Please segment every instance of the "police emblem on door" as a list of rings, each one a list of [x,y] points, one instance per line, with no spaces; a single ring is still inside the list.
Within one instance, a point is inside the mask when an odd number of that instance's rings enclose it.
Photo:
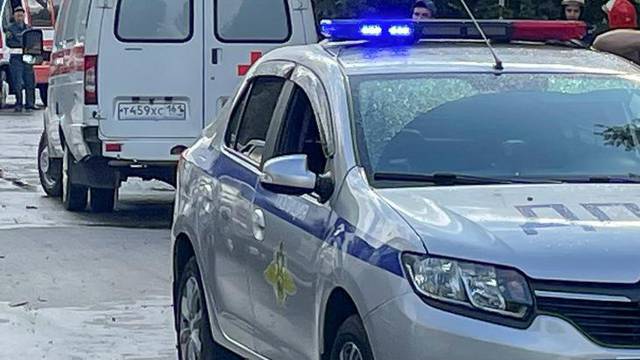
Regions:
[[[281,242],[274,254],[274,259],[265,271],[264,274],[267,282],[273,287],[277,302],[280,306],[284,306],[288,297],[296,294],[297,290],[294,279],[288,270],[284,248],[284,244]]]

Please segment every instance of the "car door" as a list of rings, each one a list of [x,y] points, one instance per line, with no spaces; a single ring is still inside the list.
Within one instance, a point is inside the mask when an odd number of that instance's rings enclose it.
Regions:
[[[250,284],[252,289],[252,302],[256,319],[256,345],[263,356],[275,359],[312,359],[317,357],[318,341],[317,313],[318,287],[321,282],[321,269],[317,258],[327,233],[331,210],[330,205],[321,202],[316,194],[297,196],[277,194],[266,189],[258,182],[254,203],[254,233],[253,246],[249,253]],[[291,82],[290,92],[283,95],[279,108],[283,115],[274,120],[275,131],[270,131],[267,156],[271,158],[284,155],[305,154],[308,158],[309,169],[317,175],[326,173],[330,167],[324,149],[318,116],[323,113],[314,109],[310,99],[325,96],[314,89],[306,89],[299,83]]]
[[[263,76],[259,75],[251,80],[234,106],[220,154],[202,167],[214,181],[200,181],[201,202],[197,205],[202,216],[198,217],[199,237],[206,247],[207,263],[205,271],[206,286],[211,286],[207,293],[211,294],[208,304],[214,304],[216,318],[223,333],[232,340],[253,349],[254,316],[250,302],[250,290],[246,268],[248,248],[253,241],[252,222],[252,207],[260,166],[262,152],[274,110],[285,82],[284,78],[276,76]]]
[[[168,138],[195,139],[200,135],[204,124],[202,116],[203,61],[201,56],[203,40],[202,27],[203,2],[199,0],[114,0],[115,6],[104,9],[97,63],[97,93],[102,119],[100,123],[100,138]]]
[[[307,29],[314,29],[314,20],[310,0],[206,0],[205,5],[205,39],[204,44],[205,86],[205,122],[213,121],[217,113],[238,83],[256,61],[268,51],[278,47],[315,42],[317,38],[315,32],[308,34]]]

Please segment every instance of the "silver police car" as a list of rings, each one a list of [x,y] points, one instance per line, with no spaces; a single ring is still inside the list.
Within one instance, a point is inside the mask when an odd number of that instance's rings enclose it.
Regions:
[[[640,359],[640,74],[633,64],[612,55],[570,46],[563,38],[576,24],[532,23],[493,22],[497,62],[484,42],[477,41],[466,23],[436,22],[429,30],[403,24],[325,22],[325,31],[340,40],[361,35],[366,41],[328,41],[320,44],[274,50],[257,63],[202,138],[185,153],[180,163],[172,247],[176,326],[181,359],[259,359],[394,360],[398,359],[461,360]],[[393,45],[393,37],[412,37],[417,30],[431,40]],[[551,44],[555,30],[560,41]]]

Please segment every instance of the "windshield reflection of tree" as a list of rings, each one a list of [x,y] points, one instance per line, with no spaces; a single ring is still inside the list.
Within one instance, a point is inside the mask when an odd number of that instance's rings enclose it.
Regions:
[[[602,129],[602,131],[596,131],[595,134],[603,137],[605,145],[619,148],[623,148],[627,151],[633,151],[638,149],[638,140],[640,137],[640,129],[638,126],[638,122],[640,119],[635,119],[629,124],[618,126],[609,126],[597,123],[596,128]]]

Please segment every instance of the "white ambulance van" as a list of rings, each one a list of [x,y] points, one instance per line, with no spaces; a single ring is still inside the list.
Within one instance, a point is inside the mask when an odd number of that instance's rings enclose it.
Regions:
[[[171,184],[175,183],[175,168],[181,152],[193,143],[207,124],[215,119],[216,114],[252,64],[266,52],[277,47],[316,42],[317,36],[311,0],[64,0],[60,9],[51,58],[51,74],[49,84],[49,105],[45,115],[45,129],[41,141],[38,160],[41,183],[50,196],[61,196],[66,210],[81,211],[89,205],[91,212],[113,211],[119,185],[131,177],[161,180]]]

